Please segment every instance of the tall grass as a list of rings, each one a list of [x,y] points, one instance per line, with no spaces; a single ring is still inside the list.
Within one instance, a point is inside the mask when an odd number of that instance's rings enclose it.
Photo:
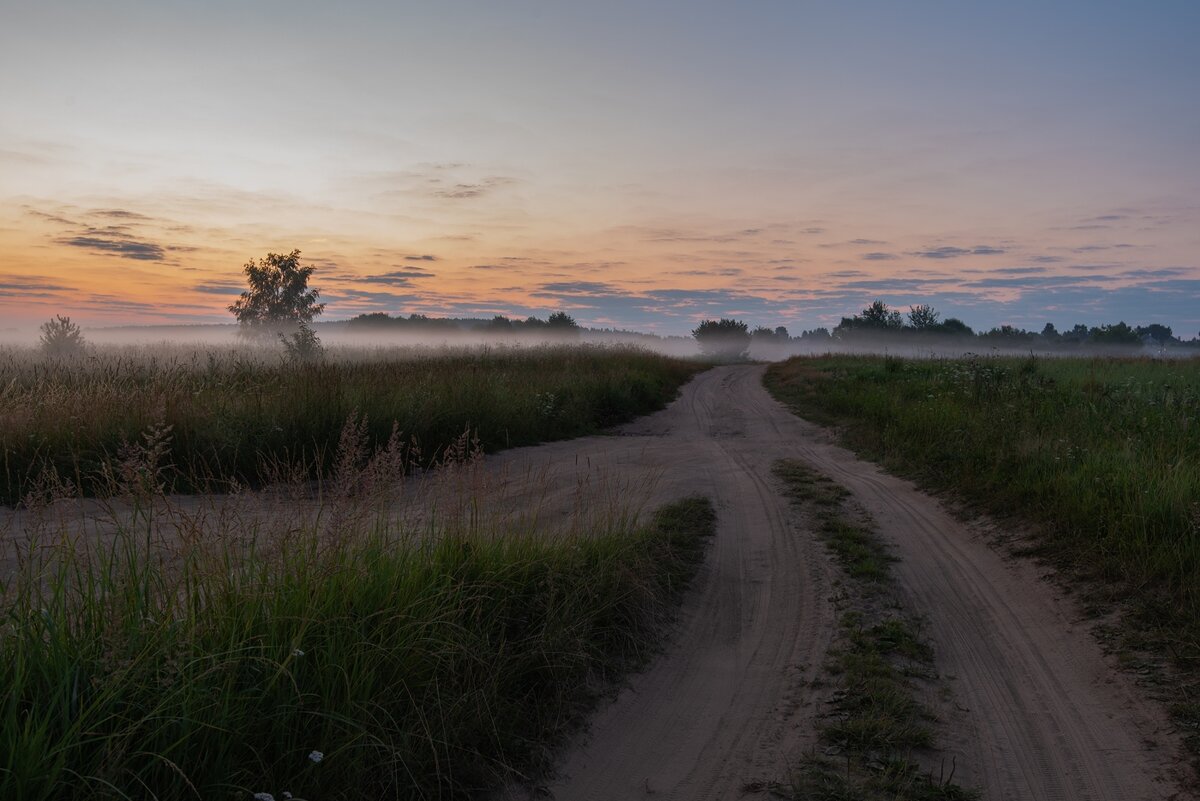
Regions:
[[[936,489],[947,490],[994,514],[1035,524],[1039,548],[1091,579],[1091,591],[1129,602],[1140,637],[1173,655],[1190,676],[1200,678],[1200,360],[988,358],[918,361],[861,357],[792,359],[768,369],[766,387],[802,416],[841,426],[847,443]],[[1200,720],[1200,704],[1193,701],[1192,720]]]
[[[4,585],[0,638],[0,798],[24,800],[90,798],[250,798],[254,793],[311,798],[452,799],[536,774],[548,766],[553,747],[614,677],[647,657],[678,593],[698,565],[714,516],[709,502],[697,498],[662,509],[647,526],[623,525],[588,536],[547,540],[529,531],[489,531],[473,525],[421,535],[380,521],[349,531],[314,526],[275,532],[226,528],[200,537],[158,542],[151,509],[134,508],[113,538],[94,548],[54,531],[23,549],[19,571]]]
[[[170,451],[164,454],[163,481],[178,491],[225,490],[232,484],[257,486],[281,477],[318,476],[331,470],[338,439],[348,419],[356,417],[375,446],[388,441],[396,430],[427,459],[457,440],[467,428],[475,432],[485,451],[587,434],[664,406],[700,365],[634,349],[587,346],[537,348],[486,348],[439,351],[413,349],[332,349],[327,359],[315,364],[290,364],[271,351],[204,351],[175,348],[101,348],[80,359],[46,359],[30,351],[0,349],[0,502],[13,503],[48,479],[92,494],[104,491],[107,476],[148,429],[170,432]]]

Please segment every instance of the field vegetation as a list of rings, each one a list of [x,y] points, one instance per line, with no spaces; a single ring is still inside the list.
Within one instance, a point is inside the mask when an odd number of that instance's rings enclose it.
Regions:
[[[103,495],[123,462],[138,448],[162,447],[158,477],[170,491],[224,491],[236,486],[258,486],[285,478],[326,476],[333,467],[338,440],[349,420],[361,427],[373,447],[400,440],[418,462],[431,460],[469,431],[485,451],[588,434],[662,407],[701,365],[631,348],[580,346],[435,350],[412,348],[333,348],[320,360],[287,359],[277,348],[198,350],[182,348],[100,347],[60,358],[16,348],[0,350],[0,502],[13,503],[48,486]],[[152,444],[141,438],[152,431]]]
[[[1088,599],[1106,605],[1118,600],[1128,612],[1127,643],[1171,657],[1185,679],[1175,683],[1175,712],[1200,751],[1200,706],[1193,691],[1200,681],[1200,363],[1192,360],[988,358],[912,361],[875,357],[795,358],[767,370],[766,387],[803,417],[838,426],[847,444],[897,471],[1000,517],[1033,525],[1032,549],[1064,565],[1070,575],[1087,577]]]
[[[375,475],[396,462],[386,446],[368,455],[356,478],[339,475],[339,489],[308,505],[285,502],[275,513],[227,514],[221,498],[207,499],[208,507],[165,495],[150,482],[128,484],[121,498],[98,503],[112,512],[79,529],[61,501],[21,511],[21,527],[0,540],[0,685],[0,799],[468,798],[504,783],[530,781],[549,768],[554,749],[614,679],[650,656],[681,592],[697,567],[715,516],[703,498],[678,501],[642,523],[629,509],[582,511],[571,529],[551,536],[536,527],[537,514],[516,518],[489,514],[488,495],[472,496],[473,481],[450,482],[466,494],[417,525],[386,513],[398,475]],[[437,482],[476,463],[470,454],[410,481]],[[340,447],[339,463],[358,463],[364,444],[353,426]],[[154,475],[154,453],[142,452],[139,476]]]

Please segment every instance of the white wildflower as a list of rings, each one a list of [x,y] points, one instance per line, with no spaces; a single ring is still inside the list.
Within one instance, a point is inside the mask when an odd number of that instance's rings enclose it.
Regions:
[[[305,654],[305,652],[297,647],[293,652],[293,657],[303,657]]]
[[[314,763],[320,763],[324,758],[323,752],[316,750],[312,750],[308,756],[308,759]]]
[[[253,795],[254,801],[276,801],[273,795],[269,793],[263,792],[258,792]]]

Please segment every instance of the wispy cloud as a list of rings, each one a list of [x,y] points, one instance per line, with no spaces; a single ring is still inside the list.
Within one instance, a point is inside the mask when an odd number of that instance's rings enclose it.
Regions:
[[[908,255],[931,259],[948,259],[971,255],[1000,255],[1008,251],[1004,248],[982,245],[971,248],[963,248],[952,246],[944,246],[909,252]]]
[[[160,261],[164,259],[166,251],[162,246],[152,242],[136,240],[133,236],[114,232],[103,233],[93,228],[89,233],[59,238],[55,241],[59,244],[88,250],[95,253],[111,254],[124,258],[147,261]]]

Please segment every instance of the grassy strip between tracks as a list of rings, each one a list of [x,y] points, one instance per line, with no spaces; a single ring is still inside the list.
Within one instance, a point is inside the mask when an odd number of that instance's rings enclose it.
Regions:
[[[1120,655],[1169,707],[1195,758],[1200,759],[1200,360],[991,358],[909,360],[881,357],[796,358],[770,367],[764,380],[769,391],[803,417],[838,427],[843,443],[934,490],[948,491],[978,509],[1033,529],[1026,548],[1054,561],[1076,584],[1094,611],[1121,610],[1124,624],[1111,631]]]
[[[534,534],[424,537],[374,530],[341,537],[289,531],[286,548],[260,547],[234,531],[227,544],[199,543],[164,560],[146,548],[137,529],[124,530],[107,552],[87,559],[62,541],[27,552],[23,570],[4,589],[0,637],[0,799],[145,798],[445,799],[466,798],[503,782],[522,781],[547,768],[555,746],[615,679],[651,655],[682,589],[697,569],[716,518],[707,499],[690,499],[661,509],[649,524],[574,538],[541,539]]]
[[[894,559],[874,531],[866,512],[851,507],[846,490],[799,460],[782,460],[775,465],[775,474],[782,480],[794,505],[814,526],[847,577],[839,600],[841,633],[825,664],[836,690],[819,725],[820,752],[803,756],[790,779],[771,788],[778,795],[804,801],[965,801],[978,795],[954,783],[952,771],[935,773],[919,763],[930,763],[935,754],[934,717],[918,698],[917,683],[934,681],[931,646],[920,636],[919,620],[900,608],[891,590],[890,566]]]

